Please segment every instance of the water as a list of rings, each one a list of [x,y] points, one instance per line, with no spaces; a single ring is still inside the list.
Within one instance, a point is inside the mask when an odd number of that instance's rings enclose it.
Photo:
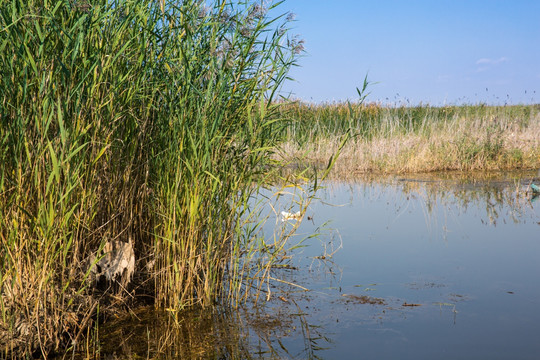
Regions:
[[[315,223],[305,222],[298,230],[307,232],[320,221],[331,218],[331,226],[340,236],[343,248],[335,253],[327,271],[335,274],[333,279],[313,281],[310,288],[318,294],[304,304],[307,322],[318,326],[329,340],[313,353],[323,358],[384,358],[537,359],[540,355],[538,337],[540,333],[540,261],[540,205],[523,195],[524,188],[509,182],[475,185],[438,182],[395,181],[389,184],[362,184],[340,183],[328,184],[321,201],[314,203],[307,213],[312,216]],[[384,301],[385,305],[372,305],[346,300],[366,296]],[[316,245],[304,251],[307,256],[316,256]],[[328,206],[326,202],[343,206]]]
[[[291,247],[301,242],[305,246],[291,251],[285,261],[290,268],[273,270],[272,276],[299,286],[275,282],[271,283],[268,299],[232,312],[200,311],[185,316],[180,332],[161,325],[171,320],[145,320],[141,314],[137,322],[143,334],[133,335],[140,347],[139,356],[155,355],[157,349],[168,358],[299,358],[346,359],[350,358],[405,359],[431,358],[444,359],[540,359],[540,235],[540,202],[527,193],[527,186],[511,181],[476,182],[472,181],[386,179],[373,182],[328,183],[309,206],[295,236],[290,241]],[[284,195],[273,204],[276,215],[272,215],[264,228],[269,240],[277,229],[290,229],[295,221],[281,222],[280,210],[298,210],[290,195]],[[123,329],[121,339],[129,338],[134,325],[111,325]],[[119,347],[109,338],[110,348]]]

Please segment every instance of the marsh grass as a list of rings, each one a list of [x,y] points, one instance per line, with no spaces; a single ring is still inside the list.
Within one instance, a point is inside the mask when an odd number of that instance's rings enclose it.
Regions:
[[[282,180],[282,184],[276,184],[268,188],[260,188],[252,201],[251,212],[243,217],[243,237],[249,244],[249,248],[243,248],[244,255],[235,257],[237,261],[230,273],[232,280],[238,273],[243,279],[243,287],[236,286],[240,283],[236,281],[229,283],[229,293],[235,300],[236,306],[250,299],[256,304],[259,301],[268,301],[274,296],[273,289],[279,288],[280,283],[306,289],[299,285],[291,284],[281,278],[280,269],[286,268],[296,249],[302,247],[306,238],[295,233],[304,218],[310,203],[315,197],[317,188],[311,181],[301,176],[294,177]],[[296,214],[294,218],[283,217],[283,211]]]
[[[307,161],[318,166],[325,164],[328,158],[340,148],[343,135],[350,131],[351,138],[342,149],[339,159],[332,170],[332,175],[341,178],[353,177],[361,172],[394,173],[448,171],[531,169],[540,167],[540,108],[536,105],[497,106],[475,105],[436,107],[422,105],[414,107],[396,106],[384,106],[377,104],[356,103],[314,104],[292,103],[282,108],[282,115],[290,119],[290,125],[283,135],[285,141],[280,156],[294,162]]]
[[[0,2],[0,242],[0,351],[6,356],[46,355],[70,345],[76,348],[92,323],[141,303],[168,309],[173,313],[192,305],[207,306],[223,301],[235,302],[248,275],[238,268],[239,258],[258,249],[250,245],[254,239],[242,231],[251,196],[259,185],[276,178],[269,175],[278,164],[269,160],[281,129],[274,98],[302,46],[288,37],[288,17],[271,18],[267,13],[282,2],[266,7],[261,2],[220,0],[210,3],[202,1],[99,0],[91,1],[51,0],[4,0]],[[97,288],[91,275],[109,241],[132,243],[136,259],[134,278]]]

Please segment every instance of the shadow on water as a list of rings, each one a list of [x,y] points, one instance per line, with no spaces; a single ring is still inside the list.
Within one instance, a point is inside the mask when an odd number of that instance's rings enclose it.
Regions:
[[[327,183],[316,201],[309,206],[297,231],[289,258],[282,265],[272,270],[273,281],[264,291],[264,299],[235,310],[220,308],[191,310],[176,314],[146,309],[133,310],[128,317],[101,325],[93,338],[97,345],[93,354],[80,354],[74,358],[130,359],[135,358],[194,359],[356,358],[361,354],[368,358],[389,358],[412,359],[434,357],[441,359],[513,358],[532,359],[540,353],[537,336],[540,332],[540,290],[537,277],[540,272],[540,200],[530,189],[530,183],[540,183],[534,172],[469,178],[459,175],[417,176],[413,178],[391,177]],[[276,217],[263,226],[268,238],[279,229],[290,227],[290,221],[280,221],[280,209],[294,211],[293,199],[283,195],[271,208]]]
[[[102,325],[99,330],[99,352],[102,357],[111,359],[122,358],[128,359],[139,358],[144,358],[185,359],[204,358],[229,359],[238,356],[246,359],[249,353],[247,343],[239,330],[238,314],[214,310],[193,309],[183,312],[181,316],[176,316],[165,311],[161,312],[150,309],[139,309],[128,316]]]
[[[293,299],[288,300],[281,295],[262,306],[248,306],[233,310],[216,307],[212,309],[192,309],[173,314],[166,311],[158,311],[152,308],[140,308],[123,317],[98,326],[80,347],[78,351],[72,351],[56,358],[77,359],[204,359],[252,359],[289,357],[294,358],[315,358],[316,342],[324,337],[317,327],[306,323],[305,315],[296,305],[293,310],[283,306],[282,302],[296,303]],[[287,348],[283,339],[290,338],[300,340],[302,349],[296,354],[292,354]],[[293,350],[297,351],[299,347],[295,345]]]

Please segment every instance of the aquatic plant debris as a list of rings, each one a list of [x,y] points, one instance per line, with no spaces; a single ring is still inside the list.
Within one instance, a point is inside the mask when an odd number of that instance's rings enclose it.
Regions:
[[[90,268],[96,284],[103,275],[108,282],[119,281],[125,286],[130,282],[135,268],[135,256],[131,240],[129,242],[115,241],[107,241],[103,249],[103,256],[100,260],[96,262],[96,255],[92,254],[89,259]]]
[[[342,297],[346,298],[345,302],[352,302],[358,304],[382,305],[386,305],[387,304],[385,300],[384,299],[372,297],[364,295],[344,294],[342,294]]]
[[[405,302],[401,305],[404,307],[418,307],[423,305],[421,304],[413,303],[409,303]]]
[[[282,211],[281,214],[282,218],[282,222],[288,221],[291,220],[300,220],[301,218],[301,212],[299,211],[295,212],[297,213],[292,213],[284,211]]]

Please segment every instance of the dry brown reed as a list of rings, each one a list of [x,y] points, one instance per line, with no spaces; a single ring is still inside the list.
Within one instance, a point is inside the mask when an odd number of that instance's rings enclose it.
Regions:
[[[443,171],[494,171],[518,169],[532,169],[540,167],[540,108],[534,106],[506,107],[465,106],[446,109],[426,107],[416,108],[393,108],[374,105],[360,106],[356,113],[346,104],[330,104],[301,109],[289,114],[292,123],[279,155],[291,162],[312,164],[316,166],[325,165],[338,150],[346,129],[353,135],[343,147],[330,176],[344,179],[364,173],[413,173]],[[298,133],[302,133],[303,138],[298,137]]]

